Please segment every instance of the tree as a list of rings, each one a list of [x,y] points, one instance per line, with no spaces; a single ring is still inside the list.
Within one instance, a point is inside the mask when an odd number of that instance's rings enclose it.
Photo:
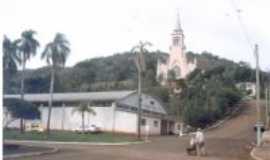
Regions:
[[[81,114],[82,119],[81,123],[82,121],[82,132],[85,133],[85,115],[86,113],[94,115],[96,115],[96,112],[92,109],[94,108],[90,107],[89,103],[81,103],[80,106],[77,107],[73,109],[73,113],[77,112]]]
[[[25,75],[24,75],[26,67],[26,63],[31,57],[36,55],[37,49],[39,47],[39,43],[34,37],[34,35],[37,33],[33,30],[27,30],[23,32],[22,31],[21,38],[17,40],[16,41],[16,42],[18,46],[19,52],[19,56],[22,68],[21,86],[20,93],[21,91],[21,99],[24,100],[24,85]]]
[[[50,88],[49,93],[50,91],[49,106],[48,114],[47,129],[47,134],[51,133],[50,132],[50,126],[51,114],[53,99],[54,88],[55,78],[56,72],[58,68],[60,68],[64,67],[68,56],[70,52],[69,43],[64,34],[58,33],[57,33],[53,41],[47,44],[43,52],[42,53],[41,58],[46,60],[46,61],[50,68],[51,73],[50,84]]]
[[[36,119],[40,118],[40,112],[38,108],[38,107],[31,103],[20,99],[14,98],[8,98],[4,99],[4,105],[9,113],[11,113],[11,115],[13,118],[26,119]],[[20,128],[21,134],[24,130],[24,126],[22,125],[20,125]]]
[[[34,37],[34,35],[37,33],[33,30],[27,30],[23,32],[22,31],[21,38],[15,41],[16,45],[18,46],[19,52],[19,58],[21,63],[22,69],[21,85],[20,92],[21,96],[21,100],[24,100],[24,85],[25,75],[26,63],[31,57],[36,55],[37,49],[39,47],[39,43]],[[23,119],[21,119],[21,127],[23,124]]]
[[[141,98],[141,78],[142,74],[146,71],[146,66],[145,62],[144,55],[145,54],[148,52],[146,48],[147,46],[151,46],[153,45],[149,42],[144,42],[140,41],[138,45],[134,46],[131,51],[135,53],[136,55],[135,62],[138,72],[138,120],[137,127],[138,139],[142,138],[141,137],[141,103],[142,99]]]
[[[4,39],[2,44],[3,60],[4,85],[4,92],[8,92],[8,88],[11,77],[11,75],[15,74],[17,70],[17,64],[20,62],[19,59],[17,52],[18,51],[17,48],[16,43],[11,41],[8,37],[4,36]]]

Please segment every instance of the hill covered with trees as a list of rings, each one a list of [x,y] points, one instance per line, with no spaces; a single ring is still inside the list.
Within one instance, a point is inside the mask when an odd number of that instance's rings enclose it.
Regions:
[[[95,58],[82,61],[72,67],[68,67],[60,70],[56,76],[55,87],[55,92],[66,92],[89,91],[119,90],[132,89],[136,89],[136,68],[134,62],[134,53],[129,52],[125,52],[112,55],[113,56]],[[197,58],[198,65],[198,69],[207,70],[221,66],[226,66],[232,68],[231,72],[237,72],[232,79],[239,81],[255,81],[255,72],[251,69],[249,65],[243,62],[238,63],[212,55],[211,53],[205,52],[198,54],[191,52],[187,53],[189,59]],[[48,66],[33,70],[27,70],[25,74],[25,89],[26,93],[48,93],[50,73]],[[157,59],[165,57],[169,54],[157,51],[148,53],[145,56],[146,66],[147,70],[144,74],[144,81],[143,86],[146,88],[158,86],[156,79],[156,69]],[[9,86],[4,91],[4,93],[19,93],[19,89],[21,72],[18,72],[11,77]]]
[[[212,123],[221,118],[232,110],[234,105],[240,100],[243,94],[235,85],[239,82],[255,82],[255,70],[250,67],[247,63],[243,62],[238,63],[219,57],[207,52],[199,54],[191,52],[187,53],[188,60],[193,61],[195,57],[197,60],[197,69],[189,75],[187,80],[176,81],[178,85],[182,90],[181,95],[174,95],[170,85],[164,87],[159,85],[156,76],[156,68],[158,58],[164,61],[168,54],[160,51],[145,53],[146,71],[143,75],[143,91],[157,97],[163,101],[169,114],[175,116],[193,126],[199,127],[203,127]],[[71,67],[59,69],[55,77],[55,92],[69,92],[92,91],[123,90],[131,89],[136,90],[137,86],[137,73],[134,61],[135,53],[127,52],[115,54],[111,56],[95,58],[82,61]],[[50,83],[50,71],[48,67],[45,67],[33,70],[26,70],[25,75],[25,93],[49,93]],[[20,81],[21,73],[20,71],[13,73],[10,79],[7,87],[5,87],[4,93],[19,94],[20,88]],[[261,84],[263,88],[269,78],[266,72],[261,72]],[[170,81],[174,81],[172,78]]]

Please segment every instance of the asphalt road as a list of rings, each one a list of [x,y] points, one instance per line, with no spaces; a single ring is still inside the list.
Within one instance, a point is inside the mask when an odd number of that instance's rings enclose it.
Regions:
[[[255,135],[253,128],[256,118],[256,109],[253,101],[243,105],[244,109],[240,114],[227,121],[220,127],[206,132],[206,137],[207,157],[202,157],[188,156],[185,151],[185,149],[188,145],[188,141],[189,137],[184,137],[180,138],[171,136],[155,137],[151,138],[151,143],[140,144],[125,146],[91,146],[69,145],[58,145],[60,151],[54,154],[30,157],[26,158],[19,158],[22,160],[89,160],[191,160],[195,159],[224,160],[248,160],[252,159],[249,155],[250,149],[250,143],[254,141]],[[41,146],[45,145],[40,144]]]

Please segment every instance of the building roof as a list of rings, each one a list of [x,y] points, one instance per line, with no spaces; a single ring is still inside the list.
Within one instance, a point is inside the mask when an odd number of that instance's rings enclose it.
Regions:
[[[159,101],[155,98],[149,95],[143,94],[142,95],[142,110],[151,112],[156,113],[163,114],[167,114],[167,113],[163,107],[161,102]],[[117,104],[122,106],[126,106],[134,108],[137,110],[138,108],[138,95],[135,91],[134,93],[129,95],[128,97],[124,97],[124,98],[117,101]]]
[[[72,102],[73,101],[108,101],[112,100],[112,101],[120,99],[125,97],[135,92],[136,91],[129,90],[127,91],[115,91],[95,92],[78,92],[58,93],[54,93],[53,95],[53,99],[55,102],[60,101]],[[39,94],[34,93],[34,94],[24,94],[25,100],[33,102],[48,102],[50,95],[49,93],[43,93]],[[16,94],[17,95],[4,95],[4,98],[20,98],[20,95]]]
[[[82,92],[54,93],[53,96],[53,101],[56,102],[69,102],[88,101],[115,101],[120,105],[125,107],[125,109],[131,108],[137,110],[138,106],[138,96],[136,91],[128,90],[126,91],[115,91],[93,92]],[[167,114],[163,107],[161,102],[151,96],[144,94],[142,94],[142,110],[154,113],[165,114]],[[24,94],[25,100],[32,102],[48,102],[51,95],[47,93],[43,93],[39,94],[36,93],[32,94]],[[4,95],[4,98],[20,98],[20,97],[19,93],[15,95]]]

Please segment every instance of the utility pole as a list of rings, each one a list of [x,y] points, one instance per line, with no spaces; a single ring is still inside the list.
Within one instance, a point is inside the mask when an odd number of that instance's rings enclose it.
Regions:
[[[132,52],[134,52],[136,50],[138,51],[134,53],[136,54],[135,60],[134,58],[138,73],[138,110],[137,115],[138,113],[137,126],[137,138],[140,139],[141,139],[141,127],[142,107],[142,84],[141,86],[142,80],[142,73],[146,71],[146,66],[144,58],[144,53],[148,52],[147,51],[145,47],[147,46],[151,46],[152,44],[149,42],[144,42],[140,41],[138,45],[132,48]]]
[[[255,44],[254,55],[255,55],[256,63],[256,100],[257,116],[256,128],[257,136],[257,147],[260,147],[261,145],[261,139],[262,133],[261,133],[263,125],[263,123],[261,118],[261,114],[260,97],[260,87],[259,70],[260,72],[259,63],[259,59],[258,46],[259,45]]]
[[[138,103],[139,101],[138,106],[138,117],[137,121],[138,125],[137,129],[138,131],[137,130],[138,135],[137,135],[138,137],[136,138],[140,139],[141,137],[141,104],[142,100],[141,95],[141,70],[139,66],[138,69]]]
[[[267,85],[265,92],[265,98],[266,102],[265,107],[266,125],[265,126],[267,130],[269,127],[269,89]]]

